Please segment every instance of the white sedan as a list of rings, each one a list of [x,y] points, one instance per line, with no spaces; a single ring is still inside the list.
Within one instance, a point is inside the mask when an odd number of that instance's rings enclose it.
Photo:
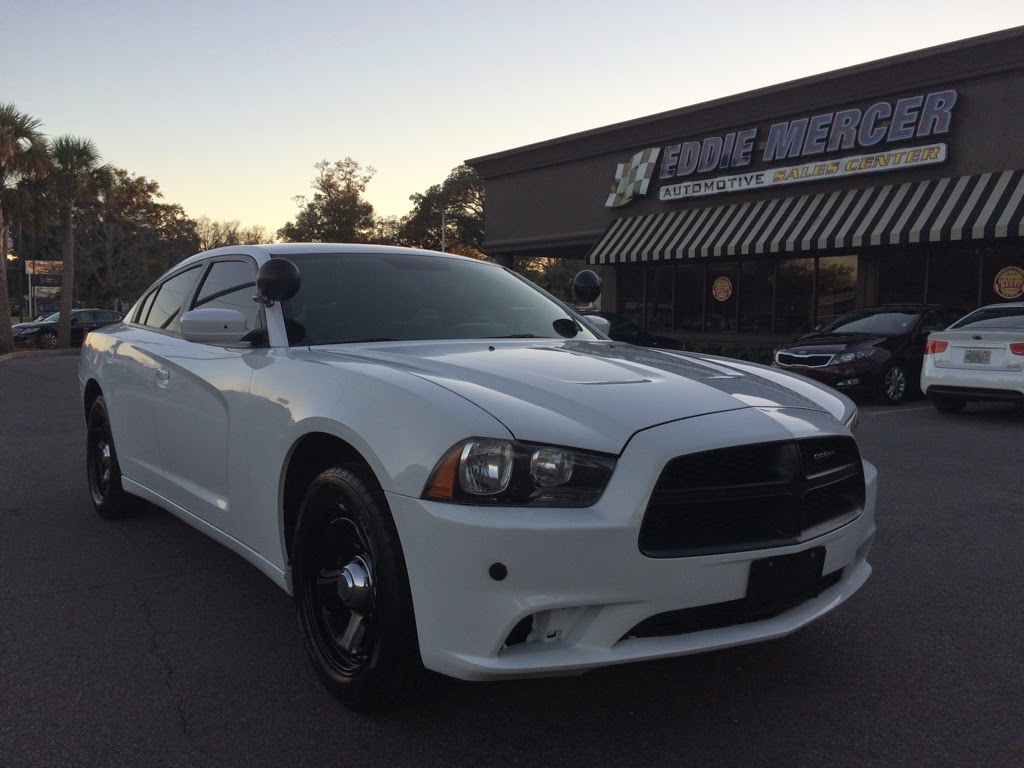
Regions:
[[[998,401],[1024,404],[1024,303],[1016,302],[990,305],[977,309],[954,323],[944,331],[931,333],[928,338],[921,376],[921,389],[940,412],[954,412],[962,410],[967,402]]]
[[[468,680],[576,673],[601,666],[713,650],[787,635],[830,611],[862,587],[871,570],[866,557],[875,533],[876,470],[861,458],[852,432],[858,413],[849,398],[808,380],[755,364],[613,343],[589,320],[500,265],[444,254],[375,246],[289,244],[224,248],[192,256],[159,278],[119,324],[88,335],[81,357],[80,382],[87,427],[88,478],[94,506],[106,518],[127,515],[138,496],[164,508],[242,555],[295,598],[300,628],[314,666],[327,686],[355,709],[371,709],[409,695],[433,671]],[[577,279],[582,302],[597,298],[598,276],[584,271]]]

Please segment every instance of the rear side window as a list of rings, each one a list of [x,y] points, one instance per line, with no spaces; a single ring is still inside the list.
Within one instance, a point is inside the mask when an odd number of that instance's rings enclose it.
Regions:
[[[202,284],[192,308],[221,308],[239,311],[245,316],[249,330],[263,329],[260,307],[253,298],[256,293],[254,268],[250,263],[239,261],[223,261],[213,263]]]
[[[154,298],[150,307],[143,306],[143,311],[140,315],[140,323],[150,327],[173,332],[177,332],[183,303],[192,291],[201,271],[200,267],[196,266],[174,276],[165,281],[157,290]]]

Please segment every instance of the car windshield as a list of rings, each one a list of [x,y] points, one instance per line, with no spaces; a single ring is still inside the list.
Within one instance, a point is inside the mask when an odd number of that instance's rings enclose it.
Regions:
[[[59,312],[56,312],[37,321],[38,322],[59,322]]]
[[[1024,306],[996,306],[982,308],[971,313],[950,326],[950,330],[964,328],[979,329],[983,328],[996,329],[1013,329],[1017,330],[1024,329]]]
[[[909,332],[914,326],[920,316],[919,312],[900,310],[887,309],[883,310],[864,310],[848,313],[821,329],[821,333],[848,334],[864,333],[888,335],[895,335]]]
[[[298,293],[282,305],[291,346],[370,341],[485,338],[598,338],[576,321],[566,308],[511,272],[491,264],[468,259],[436,257],[405,253],[372,252],[349,254],[312,254],[288,255],[301,272],[302,284]]]

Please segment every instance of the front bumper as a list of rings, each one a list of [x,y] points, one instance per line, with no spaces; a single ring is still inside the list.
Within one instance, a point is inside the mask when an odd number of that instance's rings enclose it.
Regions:
[[[881,379],[881,368],[872,362],[855,361],[851,363],[831,366],[816,367],[792,366],[783,365],[776,362],[772,366],[791,373],[799,374],[843,392],[871,392],[879,387]]]
[[[443,504],[388,493],[409,571],[422,658],[426,667],[461,679],[486,679],[578,673],[605,665],[690,654],[788,635],[839,605],[864,584],[871,570],[866,558],[875,530],[876,470],[864,461],[866,489],[864,512],[847,525],[796,546],[681,558],[651,558],[640,554],[638,536],[649,498],[664,465],[677,455],[739,444],[845,433],[830,416],[815,411],[747,409],[674,422],[637,433],[621,457],[608,487],[598,504],[586,509],[485,508]],[[824,575],[834,577],[823,592],[778,615],[762,620],[659,637],[627,637],[638,624],[660,614],[744,599],[752,561],[818,548],[825,547]],[[528,617],[534,629],[528,641],[505,646],[511,632]]]

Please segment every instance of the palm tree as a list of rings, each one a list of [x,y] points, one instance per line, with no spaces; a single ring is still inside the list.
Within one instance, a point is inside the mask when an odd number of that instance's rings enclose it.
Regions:
[[[10,322],[11,310],[8,298],[7,273],[7,245],[10,221],[9,212],[18,193],[16,185],[19,179],[39,172],[45,167],[46,157],[40,121],[21,112],[11,103],[0,103],[0,355],[14,349]]]
[[[58,347],[70,347],[70,323],[73,304],[74,280],[74,214],[76,205],[87,196],[93,194],[109,180],[110,166],[100,164],[100,155],[94,143],[84,138],[67,135],[54,138],[48,143],[51,163],[51,180],[60,209],[63,271],[58,339]]]

